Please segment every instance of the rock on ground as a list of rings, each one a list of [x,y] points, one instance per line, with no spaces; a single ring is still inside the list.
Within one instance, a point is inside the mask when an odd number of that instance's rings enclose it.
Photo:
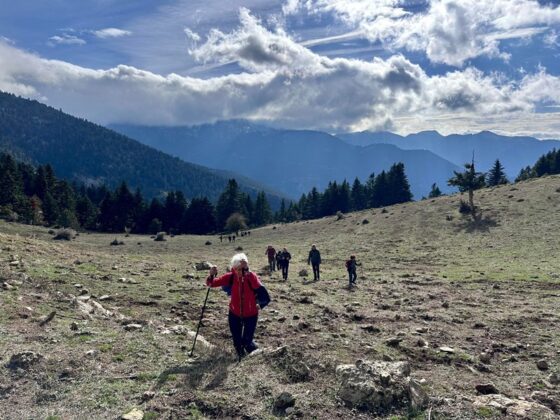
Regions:
[[[349,407],[369,410],[375,412],[383,412],[405,407],[423,408],[428,401],[428,397],[418,382],[410,380],[410,365],[406,362],[359,361],[354,365],[339,365],[335,370],[340,383],[338,396]]]
[[[548,408],[538,403],[515,399],[511,399],[499,394],[478,396],[474,401],[473,406],[479,408],[484,407],[498,410],[507,417],[534,419],[540,419],[544,420],[556,418],[554,412]]]

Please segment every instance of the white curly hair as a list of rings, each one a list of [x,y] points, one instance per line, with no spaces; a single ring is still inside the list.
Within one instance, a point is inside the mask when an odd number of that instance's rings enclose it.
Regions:
[[[247,262],[248,265],[248,257],[243,253],[239,253],[237,254],[236,254],[232,257],[230,265],[230,268],[233,269],[237,268],[241,263],[243,261]]]

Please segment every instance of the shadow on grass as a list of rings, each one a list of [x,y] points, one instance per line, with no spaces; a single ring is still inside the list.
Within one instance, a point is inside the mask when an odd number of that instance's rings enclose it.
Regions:
[[[459,223],[456,229],[455,228],[456,233],[463,232],[471,233],[478,232],[489,232],[491,228],[497,227],[499,225],[496,219],[490,215],[484,215],[480,211],[473,217],[463,218]]]
[[[213,389],[222,384],[227,377],[227,367],[236,361],[230,354],[216,348],[213,349],[196,358],[192,358],[183,365],[170,367],[162,372],[159,376],[157,380],[156,388],[160,388],[168,381],[170,376],[181,374],[186,375],[186,381],[189,387],[194,388]]]

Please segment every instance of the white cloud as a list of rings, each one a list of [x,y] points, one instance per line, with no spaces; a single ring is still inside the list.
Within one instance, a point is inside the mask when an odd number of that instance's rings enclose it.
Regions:
[[[93,34],[97,37],[103,39],[111,38],[115,38],[132,35],[131,31],[115,28],[104,28],[104,29],[92,31]]]
[[[204,79],[173,74],[165,76],[123,65],[106,70],[94,70],[59,61],[45,59],[0,42],[0,89],[32,97],[46,98],[49,104],[78,116],[103,124],[115,122],[132,122],[140,124],[195,124],[223,119],[242,118],[273,121],[284,126],[333,130],[393,129],[403,133],[424,125],[443,132],[458,131],[470,126],[493,126],[501,122],[506,130],[527,123],[523,130],[541,133],[556,131],[555,137],[560,137],[560,128],[550,119],[535,117],[535,108],[539,103],[560,104],[560,79],[541,69],[536,74],[526,74],[518,84],[499,74],[486,75],[471,67],[437,76],[429,76],[424,70],[401,55],[395,55],[385,60],[378,58],[371,61],[320,56],[294,41],[282,29],[268,30],[246,10],[240,12],[240,26],[229,32],[211,31],[202,43],[191,50],[194,57],[209,64],[236,62],[243,69],[241,73]],[[546,122],[549,126],[537,126],[536,122]]]
[[[63,33],[65,34],[50,37],[47,44],[50,46],[61,45],[59,44],[68,45],[82,45],[86,44],[86,41],[74,35]]]
[[[555,8],[540,4],[534,0],[431,0],[426,11],[413,14],[406,11],[404,1],[396,0],[289,0],[285,3],[284,12],[288,14],[306,13],[311,14],[332,14],[351,28],[361,30],[370,41],[383,43],[387,48],[415,51],[423,51],[431,61],[461,67],[470,59],[483,55],[507,60],[509,56],[500,50],[500,41],[506,39],[531,37],[545,30],[547,26],[560,24],[560,7]]]

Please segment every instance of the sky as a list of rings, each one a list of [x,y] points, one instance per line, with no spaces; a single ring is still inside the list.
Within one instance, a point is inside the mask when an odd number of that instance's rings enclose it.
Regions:
[[[48,0],[5,1],[0,10],[0,90],[37,100],[100,124],[123,123],[150,125],[192,125],[230,119],[246,119],[282,127],[337,132],[386,130],[403,134],[433,129],[445,134],[489,130],[504,134],[560,139],[560,0],[227,0]]]

